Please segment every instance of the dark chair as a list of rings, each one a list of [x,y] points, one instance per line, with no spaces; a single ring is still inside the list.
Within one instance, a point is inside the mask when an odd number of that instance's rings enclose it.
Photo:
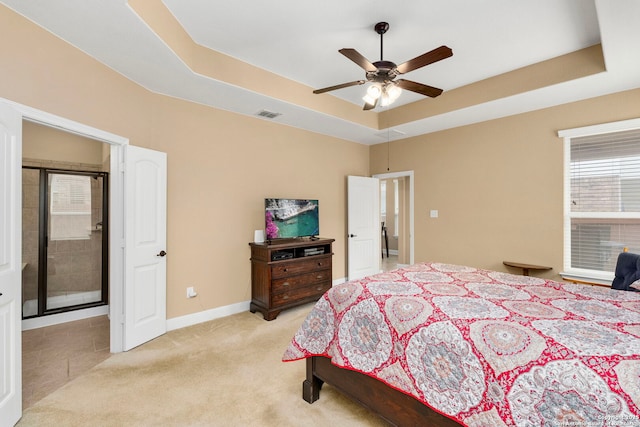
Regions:
[[[614,289],[623,290],[638,291],[638,289],[630,288],[631,284],[640,279],[640,255],[627,252],[623,252],[619,254],[616,265],[615,274],[611,287]]]
[[[381,228],[382,236],[384,240],[384,244],[385,244],[387,258],[389,258],[389,247],[388,240],[387,229],[385,225],[385,222],[381,222]],[[384,251],[382,251],[382,258],[384,258]]]

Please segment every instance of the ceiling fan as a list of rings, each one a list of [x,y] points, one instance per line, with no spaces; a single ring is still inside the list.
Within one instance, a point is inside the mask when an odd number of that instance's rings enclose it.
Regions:
[[[383,60],[383,36],[389,28],[389,24],[385,22],[379,22],[373,27],[380,36],[380,60],[372,63],[353,48],[342,48],[339,52],[365,70],[366,80],[359,80],[314,90],[313,94],[319,94],[352,86],[361,85],[368,81],[373,83],[367,90],[367,94],[363,99],[365,103],[363,109],[368,110],[374,109],[380,99],[382,106],[388,105],[397,99],[403,89],[431,97],[438,97],[444,90],[420,83],[404,79],[393,80],[398,76],[452,56],[453,52],[450,48],[444,45],[398,65],[390,61]]]

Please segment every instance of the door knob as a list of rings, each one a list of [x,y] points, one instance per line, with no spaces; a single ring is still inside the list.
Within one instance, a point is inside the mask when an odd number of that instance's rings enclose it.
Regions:
[[[352,237],[357,237],[357,235],[353,234],[349,234],[349,237],[354,238]]]
[[[162,250],[155,256],[162,257],[163,257],[167,255],[167,253],[163,250]]]

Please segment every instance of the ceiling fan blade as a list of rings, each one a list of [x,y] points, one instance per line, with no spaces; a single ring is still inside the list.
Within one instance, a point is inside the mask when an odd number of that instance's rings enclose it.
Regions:
[[[365,80],[356,80],[358,81],[354,81],[337,85],[332,86],[314,90],[313,93],[315,94],[319,94],[331,91],[348,87],[352,86],[361,85],[365,83]]]
[[[344,48],[339,50],[339,52],[352,61],[362,68],[366,71],[375,72],[377,69],[370,61],[354,49],[350,48]]]
[[[454,52],[448,47],[443,45],[429,52],[423,54],[417,57],[403,63],[397,66],[397,70],[399,74],[403,74],[452,56]]]
[[[400,88],[415,92],[427,96],[434,98],[440,95],[444,90],[437,88],[419,83],[403,79],[399,79],[395,81]]]
[[[379,98],[376,98],[373,104],[367,103],[364,104],[363,109],[365,111],[373,109],[377,105],[378,99]]]

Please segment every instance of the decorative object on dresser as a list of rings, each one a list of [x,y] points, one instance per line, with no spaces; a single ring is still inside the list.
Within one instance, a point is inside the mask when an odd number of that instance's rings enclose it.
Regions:
[[[275,240],[262,243],[250,243],[251,251],[251,264],[252,298],[249,309],[253,313],[260,311],[266,320],[274,320],[282,310],[317,300],[332,286],[332,244],[335,239],[316,238],[318,239],[287,239]]]

